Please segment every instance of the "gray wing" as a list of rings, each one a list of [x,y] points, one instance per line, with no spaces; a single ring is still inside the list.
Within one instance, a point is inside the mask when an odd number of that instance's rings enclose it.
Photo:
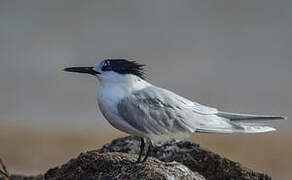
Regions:
[[[125,121],[138,130],[150,136],[165,136],[169,138],[181,139],[187,137],[191,133],[195,131],[202,123],[206,122],[206,116],[212,115],[217,113],[216,109],[201,105],[179,96],[172,92],[164,89],[152,86],[133,92],[131,95],[124,98],[119,102],[117,107],[119,113]]]
[[[275,130],[274,128],[260,124],[254,123],[244,123],[243,120],[265,119],[281,119],[285,117],[272,116],[268,116],[246,115],[222,112],[218,112],[215,108],[208,107],[191,101],[165,89],[160,88],[153,86],[136,91],[129,96],[122,99],[118,104],[118,111],[121,117],[134,128],[146,135],[153,140],[161,141],[169,139],[175,139],[180,140],[188,137],[190,133],[194,132],[213,133],[251,133],[266,132]]]

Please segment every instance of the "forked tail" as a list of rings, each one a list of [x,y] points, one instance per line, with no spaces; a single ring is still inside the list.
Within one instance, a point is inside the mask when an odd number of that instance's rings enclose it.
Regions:
[[[231,126],[227,127],[205,127],[196,129],[196,132],[207,133],[259,133],[264,132],[275,131],[276,129],[272,127],[266,125],[265,121],[277,120],[286,119],[288,118],[283,116],[263,115],[242,114],[231,113],[225,112],[218,112],[216,115],[227,120]]]

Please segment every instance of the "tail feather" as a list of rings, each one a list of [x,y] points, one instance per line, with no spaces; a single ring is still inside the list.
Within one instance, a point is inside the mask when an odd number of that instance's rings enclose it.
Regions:
[[[228,119],[232,121],[248,121],[252,120],[257,121],[261,121],[274,120],[287,119],[287,117],[282,116],[266,115],[260,115],[244,114],[238,114],[234,113],[222,112],[219,111],[216,115],[220,117],[222,117]]]
[[[275,131],[276,129],[272,127],[266,125],[262,122],[265,121],[274,120],[287,119],[287,117],[281,116],[260,115],[244,114],[240,114],[224,112],[218,112],[216,115],[228,121],[231,126],[227,127],[201,127],[197,129],[196,128],[196,132],[205,133],[259,133],[264,132]]]
[[[233,128],[200,128],[196,129],[196,132],[203,133],[208,133],[223,134],[240,133],[260,133],[273,131],[277,130],[275,128],[268,126],[262,126],[254,125],[256,126],[247,125],[243,125],[240,127],[242,127],[241,129]]]

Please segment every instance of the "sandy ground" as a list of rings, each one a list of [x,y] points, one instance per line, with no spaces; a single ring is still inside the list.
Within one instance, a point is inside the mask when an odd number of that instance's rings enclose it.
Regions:
[[[83,152],[101,147],[105,143],[109,142],[114,138],[127,135],[112,129],[107,133],[89,130],[85,132],[73,131],[62,132],[54,130],[24,129],[15,129],[0,127],[0,156],[4,161],[12,173],[20,173],[34,175],[43,172],[49,168],[59,165],[67,161],[81,152]],[[291,153],[292,149],[291,133],[287,132],[274,132],[273,133],[246,135],[216,135],[196,134],[187,140],[196,142],[200,144],[204,147],[236,161],[240,162],[244,165],[258,171],[264,172],[270,175],[275,179],[280,180],[292,179],[291,165],[292,159]]]

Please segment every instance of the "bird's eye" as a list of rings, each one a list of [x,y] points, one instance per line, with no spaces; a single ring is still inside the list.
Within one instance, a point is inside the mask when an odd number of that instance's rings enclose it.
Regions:
[[[105,61],[103,64],[102,68],[100,69],[103,71],[110,71],[111,70],[110,61]]]

